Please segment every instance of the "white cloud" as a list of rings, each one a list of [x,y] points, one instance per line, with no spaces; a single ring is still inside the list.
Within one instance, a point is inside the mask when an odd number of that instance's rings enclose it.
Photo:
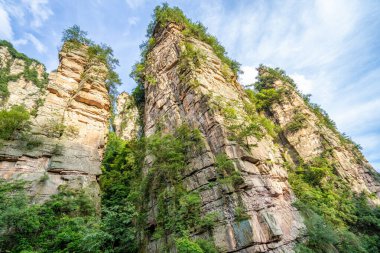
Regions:
[[[379,44],[378,32],[380,23],[377,18],[380,12],[380,6],[370,1],[321,0],[307,1],[291,0],[287,1],[249,1],[235,2],[227,6],[219,1],[205,1],[200,5],[201,15],[201,20],[226,48],[230,55],[242,63],[244,74],[239,78],[242,84],[254,83],[255,67],[262,63],[269,66],[282,68],[293,78],[302,92],[312,94],[312,101],[320,104],[337,123],[339,129],[345,132],[363,145],[364,153],[374,162],[379,160],[380,142],[374,142],[370,144],[370,139],[364,137],[370,134],[372,138],[380,139],[380,114],[376,113],[380,107],[380,69],[371,70],[380,57],[378,47],[374,46]]]
[[[130,16],[127,20],[128,24],[132,26],[137,24],[137,23],[139,20],[139,18],[135,16],[131,17]]]
[[[33,35],[29,33],[28,34],[27,32],[26,37],[34,46],[39,53],[45,53],[46,51],[46,47],[42,44],[40,40],[39,40]]]
[[[145,0],[126,0],[127,5],[132,9],[134,9],[138,7],[143,5],[145,2]]]
[[[25,6],[32,16],[32,20],[31,25],[33,28],[37,28],[41,26],[52,14],[53,16],[53,12],[48,5],[49,4],[48,0],[23,0],[22,2]]]
[[[16,46],[25,45],[29,42],[28,41],[27,39],[20,39],[16,40],[12,40],[13,45]]]
[[[258,67],[256,66],[242,66],[241,69],[243,72],[244,73],[240,75],[239,78],[240,83],[244,85],[248,85],[252,84],[256,81],[256,77],[258,73],[256,69]]]
[[[296,73],[288,75],[295,81],[300,91],[305,94],[311,94],[314,90],[314,83],[312,80],[308,79],[303,75],[301,74]]]
[[[8,14],[3,7],[3,6],[0,2],[0,38],[2,39],[11,40],[13,37],[13,31],[11,26],[10,19]]]

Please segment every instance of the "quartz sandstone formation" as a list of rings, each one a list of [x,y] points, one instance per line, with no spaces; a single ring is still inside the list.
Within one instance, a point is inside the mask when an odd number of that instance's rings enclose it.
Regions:
[[[0,69],[4,70],[9,68],[9,75],[15,76],[14,80],[9,80],[8,85],[9,97],[6,99],[1,97],[0,104],[0,108],[9,108],[14,105],[18,105],[22,100],[22,104],[30,111],[38,107],[38,101],[43,99],[44,93],[44,89],[39,88],[36,84],[31,81],[25,79],[23,74],[26,68],[34,70],[37,72],[39,81],[43,82],[46,77],[45,74],[45,67],[37,62],[33,60],[29,66],[27,64],[23,59],[17,58],[12,56],[8,47],[6,46],[0,46]]]
[[[305,161],[309,161],[314,158],[326,154],[331,162],[333,162],[336,170],[340,177],[346,180],[354,192],[359,193],[363,192],[376,194],[378,197],[371,200],[377,204],[380,204],[380,182],[375,180],[374,175],[376,172],[353,143],[344,140],[344,138],[340,133],[329,128],[319,119],[308,105],[295,89],[290,85],[280,80],[276,80],[273,85],[277,90],[282,88],[287,90],[287,94],[282,96],[280,101],[272,105],[269,109],[271,115],[274,121],[284,129],[293,121],[297,114],[305,115],[302,128],[296,131],[283,131],[283,135],[288,148],[290,154],[296,154],[296,156],[301,158]],[[265,69],[260,69],[260,75],[265,75]]]
[[[235,121],[239,122],[246,113],[243,109],[248,100],[242,88],[237,82],[233,74],[213,52],[210,46],[198,40],[183,37],[180,27],[170,23],[166,28],[155,32],[155,45],[148,54],[146,74],[155,77],[156,83],[145,82],[144,131],[146,136],[152,135],[159,124],[165,132],[171,132],[184,123],[201,131],[206,146],[199,155],[190,159],[183,181],[189,191],[199,191],[202,201],[202,213],[217,212],[222,215],[211,236],[217,246],[224,252],[291,252],[297,238],[302,236],[303,223],[299,213],[292,205],[294,197],[287,180],[287,173],[284,168],[281,153],[269,135],[259,140],[252,136],[247,139],[251,147],[247,149],[229,139],[228,121],[223,114],[222,105],[234,105],[239,116]],[[241,172],[244,182],[237,187],[210,183],[216,181],[216,156],[224,152],[234,163],[235,168]],[[205,57],[199,68],[188,66],[185,71],[180,69],[181,53],[184,49],[184,43],[189,43]],[[150,237],[146,247],[146,252],[159,252],[165,239],[154,240]],[[150,208],[148,220],[149,226],[154,227],[156,214],[156,199],[152,198],[149,204]],[[236,208],[244,208],[250,219],[239,220],[235,217]],[[208,238],[206,233],[192,236]]]
[[[113,124],[114,124],[115,132],[119,137],[125,140],[130,140],[137,137],[139,129],[139,113],[134,101],[133,97],[131,97],[127,92],[122,92],[118,97],[116,103],[116,113]]]
[[[188,191],[199,191],[202,201],[202,214],[217,212],[222,215],[212,233],[192,234],[193,237],[211,238],[222,252],[293,252],[294,244],[303,240],[305,233],[303,221],[299,213],[292,205],[295,199],[287,180],[286,164],[307,162],[327,152],[338,173],[352,188],[354,192],[376,193],[378,197],[371,200],[375,203],[379,203],[379,183],[373,176],[374,170],[352,143],[343,141],[341,136],[337,131],[325,126],[293,86],[278,80],[273,84],[276,89],[284,88],[288,90],[281,100],[271,105],[265,115],[254,114],[245,108],[252,106],[243,89],[227,66],[216,56],[209,45],[193,38],[185,37],[181,32],[182,28],[172,23],[164,28],[156,28],[154,34],[155,46],[148,52],[146,74],[150,78],[144,82],[145,97],[144,112],[144,134],[149,137],[159,129],[165,132],[172,132],[183,123],[200,130],[204,139],[205,147],[201,153],[190,159],[183,180]],[[245,144],[232,140],[234,126],[244,128],[247,117],[265,117],[284,129],[276,141],[267,131],[262,138],[247,136]],[[226,154],[234,163],[235,169],[241,173],[244,182],[237,187],[217,183],[216,160],[217,154]],[[199,67],[189,64],[183,69],[181,55],[186,49],[186,43],[190,44],[203,58]],[[145,252],[158,252],[171,238],[154,239],[146,235]],[[157,199],[151,197],[149,201],[148,228],[154,230],[157,214]],[[116,126],[116,130],[125,140],[133,137],[139,126],[132,122],[120,130]],[[302,128],[296,131],[287,131],[288,124],[292,121],[297,113],[303,114],[306,118]],[[137,109],[133,107],[132,111],[127,113],[123,102],[129,103],[129,96],[125,94],[119,98],[118,105],[124,115],[133,115],[132,120],[137,114]],[[237,219],[235,211],[242,207],[250,217],[247,219]],[[232,107],[236,115],[231,118],[225,111]],[[153,157],[146,157],[147,169]],[[261,71],[260,75],[266,74]]]
[[[18,80],[8,84],[10,95],[3,107],[7,107],[17,104],[24,104],[30,111],[33,107],[37,109],[35,116],[31,118],[31,132],[35,138],[42,141],[42,145],[29,150],[20,147],[17,141],[6,141],[0,151],[0,177],[7,179],[22,179],[31,182],[30,193],[36,197],[36,201],[40,201],[58,192],[58,188],[64,186],[76,189],[86,188],[90,194],[98,201],[99,189],[96,177],[101,174],[100,165],[108,131],[108,121],[110,114],[110,102],[105,83],[107,69],[105,65],[88,59],[86,47],[70,48],[65,44],[59,55],[60,64],[56,72],[50,73],[48,85],[40,92],[44,95],[35,94],[39,89],[29,82],[25,82],[22,77]],[[16,72],[25,63],[15,58],[10,71]],[[2,62],[9,57],[6,47],[0,47],[0,58]],[[44,102],[39,108],[34,107],[38,100]],[[43,67],[38,64],[39,75],[42,75]]]

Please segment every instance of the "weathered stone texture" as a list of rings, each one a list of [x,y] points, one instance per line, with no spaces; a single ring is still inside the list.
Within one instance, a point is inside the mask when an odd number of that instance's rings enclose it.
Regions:
[[[114,119],[114,123],[115,133],[121,138],[125,140],[130,140],[137,137],[140,126],[139,125],[139,112],[137,106],[135,105],[134,98],[127,93],[123,91],[118,97],[116,103],[116,114]]]
[[[163,132],[171,132],[176,128],[185,123],[194,128],[200,129],[205,141],[205,147],[202,153],[190,160],[184,180],[188,190],[199,190],[203,204],[202,209],[204,214],[213,211],[219,212],[222,217],[221,221],[213,231],[213,238],[216,244],[225,252],[269,252],[282,251],[291,252],[290,247],[300,235],[300,231],[304,227],[299,212],[291,206],[294,197],[287,181],[287,173],[283,166],[283,161],[280,151],[274,144],[271,138],[267,137],[259,141],[255,137],[250,138],[250,142],[256,145],[248,151],[236,143],[228,140],[228,130],[224,117],[219,108],[221,103],[234,103],[238,111],[238,115],[243,113],[243,102],[247,100],[242,88],[236,81],[231,71],[226,73],[222,71],[222,62],[215,55],[209,45],[195,39],[185,39],[177,26],[171,24],[165,29],[156,35],[156,44],[148,56],[148,66],[147,73],[154,76],[157,82],[153,84],[145,83],[145,113],[144,117],[145,129],[145,135],[149,136],[155,132],[158,125],[162,126]],[[236,168],[243,175],[244,183],[236,188],[228,185],[212,184],[216,180],[215,163],[215,156],[220,153],[224,153],[233,160]],[[190,69],[185,73],[179,73],[178,65],[184,39],[207,57],[199,68]],[[243,207],[248,212],[250,218],[243,221],[236,221],[235,216],[236,207]],[[150,252],[159,252],[151,245],[156,245],[160,241],[150,241],[147,246]],[[154,223],[154,206],[152,206],[150,221]],[[192,79],[196,79],[200,85],[194,87]]]
[[[5,69],[9,67],[9,74],[17,77],[17,80],[8,82],[9,97],[5,98],[0,98],[0,108],[9,108],[15,105],[23,104],[27,110],[31,111],[38,107],[38,99],[43,100],[45,90],[38,87],[31,81],[26,80],[23,75],[24,69],[26,65],[25,61],[21,59],[15,58],[10,54],[8,47],[4,46],[0,46],[0,68]],[[28,69],[33,69],[37,71],[39,80],[42,81],[44,77],[45,69],[43,65],[33,61],[30,65]]]
[[[9,84],[10,97],[7,103],[18,104],[33,104],[39,99],[43,99],[43,105],[38,108],[36,116],[31,118],[31,132],[34,137],[42,141],[42,145],[30,150],[23,149],[19,146],[18,141],[12,141],[6,142],[0,151],[0,176],[7,179],[24,179],[31,182],[30,193],[43,200],[57,192],[60,186],[67,185],[72,188],[86,188],[98,201],[99,195],[99,188],[96,177],[101,174],[100,165],[107,135],[109,130],[110,102],[105,83],[107,68],[99,62],[89,62],[86,53],[87,47],[68,50],[65,44],[59,55],[60,63],[57,71],[50,74],[45,96],[28,96],[28,94],[38,88],[31,83],[25,83],[22,79]]]
[[[328,158],[333,162],[338,174],[349,183],[353,191],[359,193],[364,192],[377,194],[378,199],[372,200],[377,203],[380,203],[380,183],[373,178],[373,173],[376,173],[373,167],[368,162],[357,148],[353,144],[343,141],[338,132],[332,130],[322,123],[298,93],[290,85],[284,84],[281,80],[275,81],[275,88],[286,87],[290,91],[285,94],[279,102],[274,104],[270,107],[270,111],[276,123],[280,125],[285,130],[287,126],[292,121],[296,113],[301,113],[306,119],[301,129],[293,132],[289,131],[284,131],[284,136],[290,145],[290,149],[305,161],[309,161],[324,154],[329,153]]]

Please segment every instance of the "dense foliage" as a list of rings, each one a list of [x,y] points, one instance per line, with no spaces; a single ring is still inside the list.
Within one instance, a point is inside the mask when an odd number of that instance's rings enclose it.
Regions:
[[[26,149],[32,149],[42,144],[42,142],[35,137],[30,134],[30,121],[29,123],[30,114],[24,106],[12,106],[9,110],[5,109],[0,110],[0,149],[3,145],[3,142],[11,140],[14,141],[18,141],[19,148]]]
[[[127,233],[126,238],[131,238],[128,242],[129,247],[123,249],[132,252],[142,243],[143,235],[156,239],[163,238],[171,235],[177,238],[176,245],[182,249],[187,245],[198,249],[202,252],[216,252],[213,244],[207,241],[193,241],[187,237],[193,231],[199,229],[210,229],[215,219],[213,214],[200,217],[200,198],[197,192],[188,193],[183,186],[181,179],[185,170],[188,157],[198,152],[202,145],[201,135],[198,130],[191,130],[188,126],[184,125],[175,130],[173,134],[165,134],[160,131],[149,137],[130,141],[123,141],[111,133],[103,164],[103,174],[100,179],[101,187],[103,192],[102,201],[107,208],[129,206],[128,217],[133,217],[130,223],[119,229]],[[149,210],[147,205],[151,199],[157,199],[157,212],[155,218],[155,225],[147,224],[147,217]],[[143,174],[143,162],[146,155],[154,158],[149,167],[149,172]],[[164,247],[173,247],[173,244],[167,243]]]
[[[304,216],[309,238],[305,243],[298,245],[298,252],[380,252],[380,207],[371,207],[368,201],[368,196],[363,194],[359,196],[353,194],[348,185],[339,177],[335,175],[333,165],[326,159],[322,157],[315,159],[309,163],[301,165],[289,171],[289,181],[298,199],[296,205]]]
[[[22,182],[15,182],[11,183],[0,180],[0,252],[19,252],[23,251],[38,252],[100,252],[99,244],[108,237],[99,230],[99,225],[98,218],[95,213],[94,205],[83,192],[75,192],[63,189],[61,193],[52,197],[51,199],[43,204],[30,205],[32,199],[26,195],[26,185]],[[101,238],[100,242],[96,241]]]
[[[25,129],[28,123],[30,116],[27,110],[22,106],[13,106],[11,109],[7,110],[6,109],[0,110],[0,139],[6,140],[10,140],[15,134],[17,130],[21,130]]]

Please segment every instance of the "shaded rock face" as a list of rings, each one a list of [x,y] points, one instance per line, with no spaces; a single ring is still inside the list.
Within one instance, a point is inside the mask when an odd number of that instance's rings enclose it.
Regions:
[[[125,140],[130,140],[136,138],[140,127],[139,124],[139,114],[138,109],[135,104],[134,100],[127,92],[122,92],[118,97],[116,103],[116,113],[113,124],[114,122],[115,133],[121,138]]]
[[[0,151],[0,177],[7,179],[23,179],[31,182],[30,193],[35,196],[37,201],[41,201],[58,192],[58,188],[64,186],[77,189],[85,188],[95,199],[99,201],[99,188],[96,177],[101,174],[100,165],[108,131],[108,121],[110,114],[110,103],[108,93],[105,84],[107,69],[104,65],[97,62],[89,62],[86,52],[87,48],[83,46],[76,49],[68,49],[65,44],[59,55],[60,64],[56,72],[52,72],[49,76],[48,86],[43,90],[44,96],[28,96],[27,94],[36,88],[30,83],[25,84],[22,79],[9,84],[10,96],[5,105],[14,104],[25,104],[27,108],[38,100],[42,100],[43,104],[37,108],[36,116],[31,118],[31,134],[43,144],[30,150],[21,148],[17,141],[6,141]],[[17,98],[12,100],[12,96]],[[15,88],[11,88],[12,84]]]
[[[217,211],[222,217],[214,229],[211,236],[217,246],[224,252],[291,252],[297,238],[301,237],[304,226],[299,213],[292,205],[294,197],[287,180],[287,173],[284,168],[282,154],[269,135],[260,140],[250,136],[247,141],[251,144],[248,149],[229,139],[228,122],[222,112],[222,105],[233,104],[237,111],[237,122],[246,112],[242,109],[248,101],[242,88],[236,81],[232,72],[223,70],[223,64],[208,45],[195,39],[185,39],[177,26],[171,24],[156,35],[156,44],[148,55],[147,74],[154,76],[156,83],[145,83],[145,97],[144,130],[146,136],[150,136],[156,131],[158,125],[165,132],[171,132],[183,124],[200,129],[206,145],[200,155],[190,159],[184,179],[184,184],[189,191],[199,191],[202,201],[202,214]],[[217,154],[225,154],[233,161],[235,169],[242,174],[243,182],[236,187],[230,185],[216,184],[216,158]],[[197,68],[188,68],[183,72],[179,69],[181,52],[185,49],[182,43],[186,40],[205,56],[202,65]],[[148,238],[148,243],[146,247],[148,252],[160,252],[161,241]],[[149,220],[153,224],[156,214],[156,199],[151,199],[150,204]],[[239,208],[244,209],[249,218],[237,219],[235,211]],[[203,234],[196,236],[205,237],[209,235]]]
[[[273,104],[269,109],[273,119],[278,124],[284,129],[287,129],[289,125],[295,119],[296,115],[304,115],[305,119],[301,128],[295,131],[284,131],[284,137],[288,144],[289,153],[295,153],[305,161],[309,161],[326,153],[329,160],[334,163],[334,167],[339,175],[348,182],[354,192],[359,193],[364,192],[377,194],[377,199],[372,199],[373,202],[380,204],[380,182],[373,176],[376,172],[353,143],[345,141],[339,133],[327,127],[316,115],[303,99],[290,85],[279,80],[274,83],[274,87],[279,88],[284,87],[289,90],[286,95],[282,96],[280,102]]]

